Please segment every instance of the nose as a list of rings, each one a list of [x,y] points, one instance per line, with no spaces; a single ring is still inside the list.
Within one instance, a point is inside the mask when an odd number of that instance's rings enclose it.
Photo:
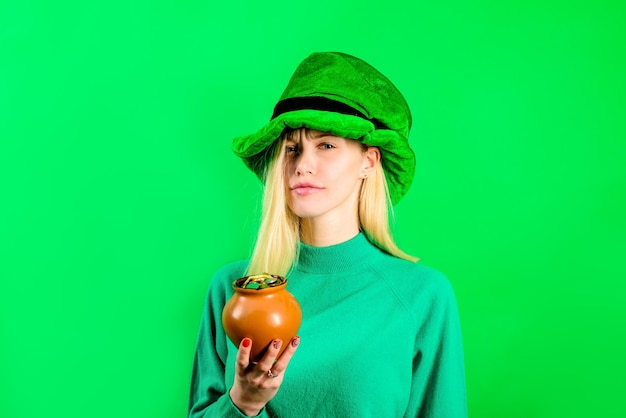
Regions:
[[[302,147],[296,161],[295,168],[295,175],[301,176],[307,174],[314,174],[315,165],[314,156],[312,151],[306,147]]]

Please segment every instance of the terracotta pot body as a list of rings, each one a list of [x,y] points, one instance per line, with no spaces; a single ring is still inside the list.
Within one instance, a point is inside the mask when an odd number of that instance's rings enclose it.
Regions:
[[[227,302],[223,310],[222,317],[223,328],[230,339],[237,347],[244,338],[250,338],[252,342],[252,348],[251,357],[252,361],[257,362],[261,360],[271,342],[275,339],[283,340],[279,355],[285,350],[292,338],[296,336],[302,320],[302,312],[299,304],[293,295],[286,290],[287,281],[279,286],[262,289],[244,289],[233,286],[235,293]]]

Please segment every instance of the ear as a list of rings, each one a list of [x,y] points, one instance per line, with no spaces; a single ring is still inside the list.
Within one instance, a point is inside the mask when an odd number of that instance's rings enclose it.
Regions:
[[[361,178],[366,178],[375,170],[379,163],[381,158],[381,154],[379,148],[369,146],[365,151],[363,155],[363,165],[361,171]]]

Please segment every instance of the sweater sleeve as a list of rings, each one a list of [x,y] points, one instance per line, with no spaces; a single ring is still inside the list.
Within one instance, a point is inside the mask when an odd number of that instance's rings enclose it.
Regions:
[[[188,411],[188,418],[207,418],[211,417],[230,418],[240,418],[246,416],[234,405],[228,393],[233,382],[226,382],[225,376],[227,356],[227,338],[223,330],[221,320],[221,313],[227,298],[224,283],[230,283],[226,269],[221,269],[212,279],[202,315],[193,364]],[[265,407],[258,416],[264,418],[268,417]]]
[[[405,417],[434,418],[467,418],[467,413],[464,361],[460,323],[457,305],[451,285],[446,277],[438,272],[427,287],[425,298],[420,301],[422,320],[418,329],[416,341],[410,402]]]

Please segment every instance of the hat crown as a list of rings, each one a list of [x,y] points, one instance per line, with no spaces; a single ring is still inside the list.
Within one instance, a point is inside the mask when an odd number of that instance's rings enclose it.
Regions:
[[[364,61],[351,55],[339,52],[315,52],[299,64],[291,78],[280,99],[282,101],[295,98],[320,97],[340,102],[356,110],[377,124],[397,132],[407,138],[411,127],[412,119],[409,107],[403,96],[391,81],[376,69]]]

